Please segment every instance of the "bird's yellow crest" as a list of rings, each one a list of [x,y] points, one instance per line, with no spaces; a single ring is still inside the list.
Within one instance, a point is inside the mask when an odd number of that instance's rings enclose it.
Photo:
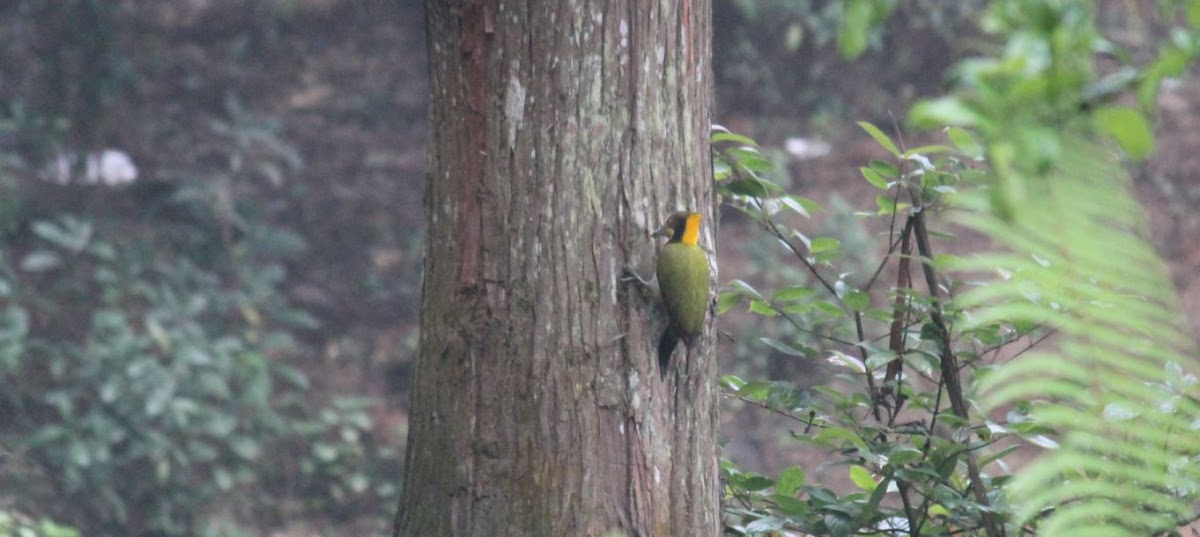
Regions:
[[[687,213],[684,229],[681,239],[681,243],[689,245],[694,245],[698,244],[702,216],[700,212]]]
[[[670,243],[680,243],[691,246],[698,245],[702,217],[701,213],[681,211],[670,215],[662,227],[651,236],[668,238]]]

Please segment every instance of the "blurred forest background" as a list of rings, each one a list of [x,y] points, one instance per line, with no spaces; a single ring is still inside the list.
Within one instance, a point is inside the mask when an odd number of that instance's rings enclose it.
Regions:
[[[340,536],[386,533],[402,479],[409,375],[415,350],[422,260],[422,204],[427,135],[424,19],[420,2],[380,0],[183,0],[172,2],[85,0],[15,0],[0,6],[0,537],[24,528],[31,535],[83,535]],[[786,175],[780,183],[832,210],[807,224],[838,240],[865,268],[877,263],[872,230],[860,225],[853,212],[874,209],[874,194],[856,170],[880,151],[853,121],[892,125],[916,99],[945,92],[948,66],[979,47],[978,1],[902,0],[887,22],[872,31],[865,56],[844,61],[836,43],[843,3],[835,0],[715,0],[716,122],[757,138]],[[1200,212],[1200,88],[1190,79],[1165,88],[1158,120],[1158,153],[1134,171],[1140,196],[1149,209],[1156,245],[1171,263],[1175,282],[1193,319],[1200,318]],[[828,376],[821,367],[774,351],[758,339],[787,329],[731,312],[722,319],[721,368],[745,376],[818,384]],[[729,403],[723,413],[727,456],[749,469],[772,473],[791,464],[822,462],[787,441],[787,426],[763,411]],[[804,279],[772,242],[730,212],[723,218],[717,243],[721,278],[767,284]],[[1137,12],[1153,2],[1105,2],[1112,36],[1133,48],[1158,29],[1138,24]]]

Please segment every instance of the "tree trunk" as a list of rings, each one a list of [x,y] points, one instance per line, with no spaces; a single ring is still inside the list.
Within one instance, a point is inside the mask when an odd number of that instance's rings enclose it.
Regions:
[[[654,349],[667,321],[661,300],[621,280],[623,265],[653,275],[655,245],[648,236],[674,209],[694,209],[706,216],[701,244],[712,250],[713,201],[709,144],[711,88],[710,0],[559,2],[427,1],[433,139],[425,206],[427,218],[420,349],[415,371],[405,481],[394,533],[399,536],[572,536],[618,534],[649,537],[716,536],[719,530],[715,366],[711,311],[697,344],[677,350],[666,380],[660,378]]]

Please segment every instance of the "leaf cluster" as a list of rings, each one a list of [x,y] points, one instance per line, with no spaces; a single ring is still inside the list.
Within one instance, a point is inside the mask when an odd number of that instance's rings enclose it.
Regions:
[[[859,170],[864,179],[879,190],[875,210],[857,216],[883,224],[888,256],[868,274],[858,276],[838,268],[844,256],[838,240],[809,236],[779,216],[787,212],[806,216],[821,209],[816,203],[787,196],[765,176],[769,169],[752,140],[717,129],[713,137],[719,191],[726,203],[754,221],[805,269],[814,286],[790,286],[763,292],[738,279],[718,295],[718,312],[742,306],[765,318],[778,318],[822,342],[821,348],[766,338],[761,341],[777,353],[802,359],[822,360],[837,371],[834,383],[805,391],[788,382],[748,381],[730,374],[721,380],[726,395],[794,420],[793,438],[826,450],[831,456],[825,466],[842,466],[856,490],[841,494],[818,483],[807,483],[805,469],[793,466],[774,478],[741,471],[727,461],[723,466],[730,535],[770,535],[774,532],[797,531],[820,535],[893,534],[951,535],[980,531],[1002,507],[995,489],[1005,478],[979,473],[979,468],[1003,459],[1012,449],[991,450],[1002,437],[992,431],[1001,427],[953,409],[943,376],[970,377],[985,356],[1036,334],[1036,327],[997,323],[968,332],[946,334],[960,314],[937,297],[956,284],[935,267],[948,256],[912,251],[920,233],[926,244],[930,233],[918,218],[935,210],[974,172],[970,155],[951,145],[905,149],[872,124],[860,124],[890,155],[892,159],[873,161]],[[937,291],[922,293],[913,281],[923,270],[932,273]],[[948,351],[965,362],[961,367],[943,369],[943,355]],[[885,274],[897,278],[891,289],[882,289]],[[959,133],[964,146],[970,135]],[[830,327],[816,333],[813,326]]]
[[[394,497],[399,458],[386,439],[378,438],[372,412],[374,398],[316,398],[308,374],[295,365],[306,350],[296,337],[321,327],[319,319],[292,304],[286,291],[287,263],[307,248],[300,235],[272,223],[258,206],[237,201],[236,185],[250,175],[273,181],[301,164],[292,149],[275,136],[272,126],[244,113],[230,101],[231,118],[211,127],[229,141],[229,168],[158,190],[87,192],[79,194],[120,200],[111,211],[69,204],[70,193],[53,191],[59,198],[31,196],[12,176],[0,176],[0,198],[14,202],[0,216],[0,385],[0,418],[3,490],[22,492],[12,500],[24,511],[69,522],[96,535],[195,535],[214,511],[232,509],[237,520],[277,520],[298,512],[339,520],[367,510],[384,512]]]
[[[80,537],[80,532],[72,527],[63,525],[46,518],[34,519],[20,512],[0,509],[0,537]]]
[[[1181,74],[1196,51],[1197,2],[1162,2],[1160,11],[1174,28],[1150,62],[1140,65],[1097,30],[1091,2],[996,0],[986,13],[982,26],[1002,38],[994,53],[962,62],[954,94],[914,106],[908,120],[916,127],[943,127],[948,144],[912,148],[870,123],[859,124],[889,157],[862,165],[858,173],[878,191],[874,210],[860,215],[879,223],[886,259],[873,274],[856,278],[839,268],[838,245],[789,227],[780,213],[812,214],[815,204],[792,199],[766,177],[770,169],[754,141],[719,130],[713,135],[718,187],[725,201],[755,222],[805,269],[815,285],[762,291],[735,280],[718,297],[719,311],[745,305],[750,312],[805,328],[801,315],[820,311],[835,328],[810,334],[829,343],[821,349],[786,341],[764,341],[774,352],[821,360],[841,370],[839,383],[806,391],[789,383],[723,378],[724,394],[794,420],[793,438],[826,449],[829,464],[844,468],[853,490],[841,494],[808,479],[808,469],[793,467],[772,478],[724,464],[728,535],[780,535],[786,531],[825,535],[1166,535],[1194,518],[1197,495],[1196,360],[1170,282],[1146,237],[1144,222],[1118,158],[1142,159],[1155,148],[1146,117],[1163,78]],[[1005,248],[958,257],[935,252],[931,238],[954,238],[931,229],[931,215],[943,214]],[[1021,443],[1048,449],[1051,454],[1012,477],[1008,461]],[[1096,68],[1097,55],[1117,59],[1118,67]],[[1127,94],[1139,105],[1114,104]],[[880,289],[885,274],[893,285]]]

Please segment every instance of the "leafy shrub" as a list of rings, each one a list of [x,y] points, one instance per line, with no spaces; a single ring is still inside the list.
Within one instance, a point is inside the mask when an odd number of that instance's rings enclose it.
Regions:
[[[99,224],[65,214],[56,219],[33,222],[27,250],[15,264],[6,256],[7,285],[14,293],[6,311],[6,358],[4,402],[14,419],[5,426],[20,439],[18,451],[40,467],[51,490],[75,511],[58,513],[102,533],[135,534],[151,530],[171,534],[187,533],[198,507],[216,495],[252,479],[270,441],[285,432],[286,420],[271,402],[278,383],[292,390],[305,387],[304,376],[272,360],[270,356],[284,349],[287,337],[276,329],[277,312],[290,314],[269,301],[283,274],[278,265],[243,271],[246,288],[231,286],[229,276],[200,265],[204,260],[129,236],[106,236]]]
[[[80,533],[73,528],[59,524],[47,519],[34,520],[18,512],[0,510],[0,537],[79,537]]]
[[[785,530],[827,535],[884,533],[942,535],[1000,525],[1007,506],[996,492],[1006,476],[992,476],[981,469],[1007,455],[1012,449],[988,450],[1002,436],[1035,431],[1036,426],[972,424],[962,384],[987,363],[978,359],[981,349],[995,349],[1040,336],[1037,327],[1000,322],[973,330],[949,331],[963,318],[954,305],[938,295],[956,287],[932,265],[921,265],[917,259],[945,259],[932,254],[924,215],[937,211],[945,194],[955,191],[973,171],[958,151],[946,145],[903,150],[872,125],[862,126],[892,152],[895,162],[873,161],[859,172],[882,192],[876,199],[876,211],[868,214],[884,226],[887,254],[877,266],[848,271],[841,242],[829,236],[812,236],[788,224],[788,214],[807,215],[821,209],[816,202],[786,194],[763,174],[768,170],[752,140],[727,132],[714,133],[718,178],[725,201],[759,225],[807,271],[809,285],[785,285],[769,293],[737,279],[719,295],[718,313],[742,305],[755,315],[778,319],[804,333],[803,338],[761,339],[774,352],[801,358],[824,357],[836,373],[832,382],[808,389],[785,381],[749,381],[730,374],[721,379],[729,396],[795,420],[794,438],[829,451],[828,464],[846,466],[848,479],[858,490],[839,495],[822,484],[810,482],[805,467],[790,467],[774,478],[740,470],[727,460],[721,467],[727,493],[728,533],[739,535],[763,535]],[[939,282],[928,295],[918,290],[924,281]],[[899,202],[900,192],[911,192],[911,202]]]
[[[154,41],[128,5],[104,0],[20,1],[5,10],[8,35],[27,35],[5,60],[32,63],[6,90],[0,110],[0,386],[0,503],[13,503],[28,513],[69,521],[92,535],[237,535],[247,521],[367,518],[372,529],[383,527],[395,493],[397,456],[375,430],[375,397],[342,398],[317,393],[299,364],[319,351],[306,345],[319,322],[289,301],[288,267],[307,249],[304,238],[280,225],[281,195],[302,190],[282,188],[305,163],[275,118],[259,116],[231,95],[224,100],[223,116],[196,123],[209,129],[155,131],[156,146],[188,149],[145,159],[151,179],[120,190],[39,182],[45,162],[107,142],[129,143],[142,137],[120,129],[155,127],[133,122],[119,109],[135,91],[142,92],[129,47],[134,39]],[[288,15],[271,5],[249,14],[269,32]]]
[[[1200,478],[1195,455],[1200,443],[1196,428],[1196,361],[1170,284],[1153,249],[1140,234],[1144,223],[1118,156],[1142,159],[1155,147],[1145,115],[1164,76],[1178,76],[1199,52],[1200,9],[1193,3],[1161,2],[1168,25],[1183,20],[1147,66],[1124,66],[1098,79],[1094,58],[1116,48],[1097,31],[1091,2],[996,0],[983,23],[1008,41],[995,55],[962,62],[958,92],[914,107],[909,120],[919,126],[944,127],[948,144],[909,148],[869,123],[859,123],[890,159],[871,161],[857,171],[878,191],[873,211],[862,213],[881,227],[887,257],[871,275],[854,280],[844,266],[839,241],[787,226],[785,215],[812,213],[817,204],[788,194],[765,176],[771,167],[752,140],[723,130],[714,133],[715,168],[722,196],[785,248],[813,284],[762,291],[736,280],[718,298],[719,312],[743,305],[759,316],[778,319],[814,336],[800,344],[791,339],[764,342],[776,352],[824,360],[840,371],[838,385],[804,389],[788,382],[750,381],[731,375],[722,378],[727,395],[794,419],[793,437],[828,450],[831,465],[843,466],[852,489],[842,494],[809,479],[807,468],[793,467],[768,477],[723,463],[728,534],[754,536],[796,531],[820,535],[1177,535],[1175,528],[1193,520]],[[954,221],[1006,248],[959,258],[938,251],[933,219],[952,207]],[[1011,453],[1025,442],[1051,451],[1025,470],[1009,476]],[[1126,94],[1139,100],[1143,109],[1110,103]],[[827,320],[811,330],[814,313]],[[1135,56],[1116,50],[1122,60]]]
[[[306,248],[300,236],[270,224],[249,205],[230,204],[229,177],[161,191],[82,191],[83,195],[120,201],[107,212],[25,196],[23,205],[3,214],[4,243],[0,247],[0,385],[0,427],[16,471],[0,474],[5,490],[23,491],[15,500],[27,511],[69,521],[95,535],[194,535],[214,510],[233,509],[240,520],[277,520],[286,515],[345,518],[387,511],[395,494],[396,456],[375,433],[371,398],[325,400],[311,396],[306,374],[290,364],[307,351],[293,335],[320,327],[315,318],[287,303],[285,262]],[[0,198],[17,193],[19,183],[9,182]],[[70,187],[50,193],[71,199]]]

